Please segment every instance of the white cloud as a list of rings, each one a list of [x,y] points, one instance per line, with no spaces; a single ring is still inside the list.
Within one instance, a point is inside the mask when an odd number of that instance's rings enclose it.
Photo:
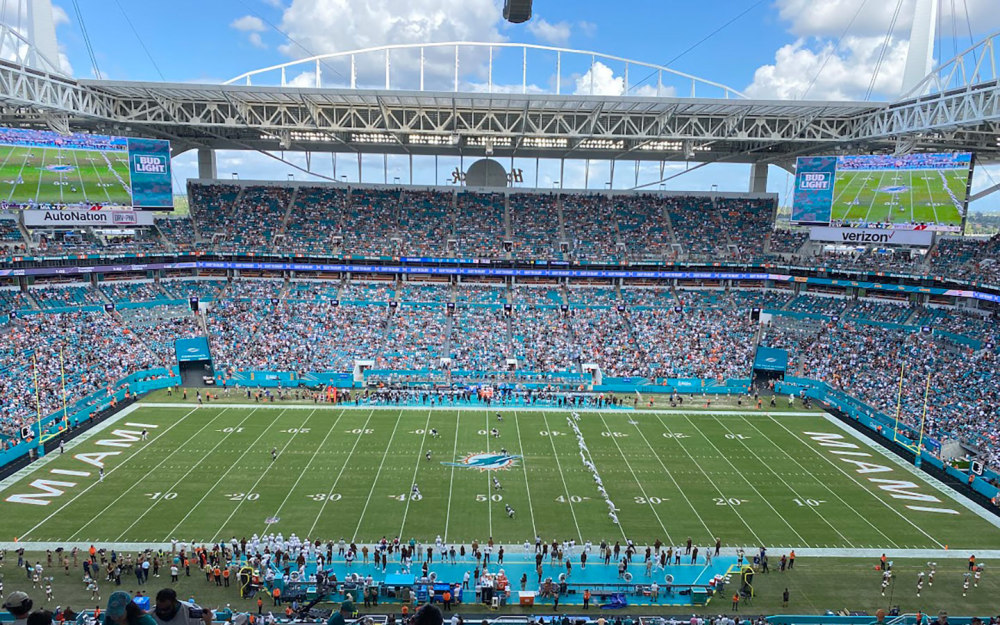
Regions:
[[[654,84],[630,85],[626,95],[624,75],[616,76],[614,70],[600,61],[596,61],[584,74],[576,77],[574,95],[593,95],[651,97],[675,97],[676,89],[672,86],[664,85],[659,88]]]
[[[620,76],[615,76],[613,70],[599,61],[597,61],[582,75],[576,78],[574,95],[602,95],[621,96],[624,91],[624,78]]]
[[[592,37],[596,35],[597,29],[596,24],[586,21],[580,21],[578,24],[579,29],[584,35],[588,37]]]
[[[752,98],[771,99],[825,99],[840,100],[863,99],[875,70],[884,38],[879,36],[865,37],[850,36],[845,38],[837,49],[832,42],[821,42],[810,46],[803,38],[781,47],[775,54],[775,62],[756,69],[753,81],[744,92]],[[908,43],[905,39],[890,42],[873,88],[872,99],[891,99],[900,93]]]
[[[266,29],[264,22],[258,17],[250,15],[245,15],[231,22],[230,27],[241,32],[264,32]]]
[[[295,43],[288,41],[279,48],[287,57],[296,58],[390,44],[426,43],[452,41],[500,41],[504,39],[497,28],[502,20],[498,0],[293,0],[282,16],[281,28]],[[450,88],[454,79],[454,54],[452,50],[429,50],[425,52],[425,88]],[[393,86],[417,82],[420,53],[393,52],[391,61]],[[384,56],[368,54],[357,57],[358,85],[384,83]],[[462,49],[460,64],[464,79],[477,72],[485,76],[482,66],[487,54],[485,49],[472,50]],[[324,74],[324,85],[333,80],[344,81],[349,73],[349,65],[330,62]]]
[[[56,5],[53,5],[53,18],[54,24],[57,28],[61,25],[70,23],[70,19],[68,15],[64,9]]]
[[[279,9],[283,9],[284,7],[282,0],[262,0],[263,3],[274,8]]]
[[[895,12],[896,2],[887,1],[853,0],[776,0],[779,17],[790,24],[790,31],[797,36],[838,36],[851,24],[850,34],[858,36],[884,36]],[[970,24],[974,35],[990,32],[1000,27],[1000,13],[996,9],[996,0],[964,0],[960,2],[940,2],[939,6],[941,30],[950,30],[953,23],[957,26],[960,38],[968,39],[968,29]],[[894,35],[908,35],[917,0],[903,0],[894,29]],[[851,25],[852,18],[860,8],[860,13]]]
[[[543,42],[560,46],[568,43],[571,33],[571,28],[569,23],[565,21],[551,23],[537,15],[528,22],[527,30],[537,39]]]

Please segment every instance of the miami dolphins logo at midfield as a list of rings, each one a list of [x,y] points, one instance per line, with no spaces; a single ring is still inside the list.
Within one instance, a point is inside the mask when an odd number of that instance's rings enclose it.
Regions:
[[[469,454],[457,462],[442,462],[443,465],[447,466],[478,469],[484,471],[507,469],[515,465],[520,456],[498,453],[487,453],[482,452]]]

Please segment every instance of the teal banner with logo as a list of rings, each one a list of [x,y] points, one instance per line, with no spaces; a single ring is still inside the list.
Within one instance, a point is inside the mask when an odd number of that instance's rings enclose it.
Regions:
[[[206,360],[211,360],[210,352],[208,340],[204,337],[177,339],[175,342],[175,350],[178,362],[186,362]]]
[[[757,348],[754,363],[754,370],[774,371],[783,372],[787,371],[788,361],[788,352],[785,350],[761,346]]]

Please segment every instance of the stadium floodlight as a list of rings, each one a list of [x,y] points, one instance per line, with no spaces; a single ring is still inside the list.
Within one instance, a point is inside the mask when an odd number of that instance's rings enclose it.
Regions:
[[[523,143],[525,147],[532,148],[564,148],[568,147],[568,139],[553,137],[525,137]]]
[[[582,140],[577,146],[581,149],[608,150],[617,150],[624,149],[625,144],[624,140],[618,139],[591,138]]]
[[[532,0],[505,0],[504,4],[503,13],[504,19],[512,23],[520,24],[527,21],[531,18],[532,12]]]

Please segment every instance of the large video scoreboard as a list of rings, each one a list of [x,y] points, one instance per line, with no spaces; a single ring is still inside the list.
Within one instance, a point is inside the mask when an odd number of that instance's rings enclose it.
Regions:
[[[797,159],[791,222],[802,225],[857,224],[887,223],[924,225],[931,229],[960,232],[966,210],[973,163],[971,153],[929,153],[902,155],[862,155],[801,157]]]
[[[0,202],[7,207],[34,208],[65,207],[130,207],[139,210],[173,210],[173,199],[169,142],[161,140],[82,134],[65,135],[46,130],[0,128]]]

